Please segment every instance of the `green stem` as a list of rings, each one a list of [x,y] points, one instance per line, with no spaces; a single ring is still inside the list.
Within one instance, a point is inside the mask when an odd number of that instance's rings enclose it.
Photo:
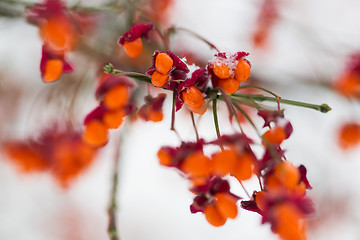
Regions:
[[[151,83],[151,77],[148,76],[144,74],[135,72],[125,72],[114,68],[112,64],[110,62],[103,67],[104,73],[109,74],[114,74],[122,76],[126,76],[135,80],[137,80],[142,81],[147,83]]]
[[[257,89],[268,93],[272,95],[276,98],[277,98],[281,99],[282,98],[275,93],[269,90],[258,86],[250,85],[246,85],[244,86],[240,86],[239,89],[243,89],[248,88]]]
[[[222,95],[218,97],[220,98],[218,99],[222,99],[226,104],[228,108],[230,115],[230,119],[233,116],[235,116],[237,122],[241,132],[243,133],[244,132],[242,128],[239,120],[234,108],[233,104],[228,95],[222,88],[218,88]]]
[[[215,128],[218,139],[220,139],[221,136],[219,126],[217,112],[217,98],[213,99],[213,115]],[[224,150],[223,146],[221,145],[223,144],[219,144],[220,147],[222,151]]]
[[[234,103],[233,102],[233,106],[244,116],[253,127],[256,132],[260,137],[261,135],[253,121],[252,121],[250,117],[238,104]]]
[[[234,97],[246,99],[249,99],[257,101],[266,101],[275,102],[279,101],[281,103],[296,106],[312,109],[325,113],[329,112],[332,109],[327,104],[323,104],[319,105],[313,104],[297,101],[290,100],[286,99],[280,99],[273,97],[269,97],[262,95],[242,94],[233,94],[232,96]]]

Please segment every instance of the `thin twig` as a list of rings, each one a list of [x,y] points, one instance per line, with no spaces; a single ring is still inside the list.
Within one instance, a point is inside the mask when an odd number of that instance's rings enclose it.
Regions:
[[[185,28],[179,27],[171,27],[173,28],[169,28],[168,31],[169,34],[177,31],[183,31],[192,35],[205,43],[213,49],[217,51],[218,52],[220,52],[216,46],[214,44],[207,40],[205,38],[198,34],[192,31]]]
[[[109,218],[108,233],[111,240],[118,240],[120,239],[118,235],[117,224],[116,216],[117,204],[117,198],[118,178],[118,171],[120,159],[120,139],[119,137],[116,146],[117,144],[117,147],[114,158],[114,165],[113,170],[114,168],[113,174],[112,185],[111,196],[109,205],[108,210]]]
[[[190,110],[191,120],[192,118],[192,123],[196,136],[196,140],[199,141],[199,136],[195,121],[193,112],[191,111]]]

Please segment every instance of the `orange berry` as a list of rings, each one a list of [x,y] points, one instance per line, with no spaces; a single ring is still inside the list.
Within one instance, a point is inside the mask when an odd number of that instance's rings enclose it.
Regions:
[[[236,203],[236,199],[230,195],[226,193],[218,193],[215,195],[216,201],[216,207],[220,214],[225,217],[234,219],[237,215],[238,213],[238,209]]]
[[[86,124],[85,130],[83,134],[83,140],[87,143],[94,146],[102,146],[106,144],[108,137],[108,129],[102,122],[98,121],[91,121]]]
[[[348,123],[341,127],[338,137],[339,144],[341,148],[346,149],[350,149],[348,148],[354,147],[360,144],[360,125],[356,123]]]
[[[206,110],[205,105],[205,100],[200,91],[194,86],[191,86],[181,93],[183,101],[186,103],[189,110],[193,112],[201,115],[205,113]]]
[[[236,165],[236,159],[237,161],[236,153],[232,150],[224,150],[213,155],[212,158],[212,170],[213,174],[220,176],[224,176],[228,174]]]
[[[235,79],[236,79],[241,82],[242,82],[246,81],[249,77],[251,72],[250,69],[250,65],[246,62],[245,61],[240,59],[235,69]]]
[[[213,65],[213,71],[215,75],[221,79],[225,79],[230,78],[232,74],[231,69],[229,65],[221,62],[214,62]]]
[[[65,51],[72,50],[75,44],[76,40],[76,33],[72,25],[66,17],[58,16],[49,19],[40,25],[40,35],[50,48],[56,51]]]
[[[254,164],[252,159],[250,155],[246,154],[239,156],[237,160],[237,165],[235,169],[231,171],[231,174],[240,181],[250,179],[253,173]]]
[[[105,124],[108,128],[116,129],[117,128],[122,124],[124,116],[126,115],[124,111],[123,110],[119,110],[119,111],[110,112],[106,112],[103,117],[103,120]]]
[[[56,145],[56,148],[54,148],[53,157],[54,167],[53,165],[52,172],[53,174],[60,183],[65,187],[69,186],[69,181],[75,177],[94,160],[95,149],[86,144],[80,139],[75,141],[65,141],[60,143]]]
[[[287,188],[291,190],[295,188],[299,183],[300,179],[300,175],[299,170],[290,163],[286,161],[283,161],[275,166],[273,175],[278,179],[280,180],[283,185]]]
[[[206,156],[200,151],[191,154],[186,158],[182,164],[182,170],[186,173],[196,177],[201,177],[206,176],[209,174],[211,166],[210,165],[210,159]]]
[[[276,225],[273,231],[280,235],[281,239],[286,240],[306,240],[305,228],[305,224],[302,219],[303,215],[297,207],[290,203],[283,203],[273,209],[273,214],[275,219]]]
[[[236,92],[238,90],[240,83],[241,82],[236,79],[232,78],[229,78],[225,79],[220,79],[218,82],[218,87],[220,87],[228,94],[232,94]]]
[[[197,107],[199,106],[203,106],[205,102],[204,98],[201,92],[194,86],[191,86],[184,91],[182,91],[182,98],[185,103],[189,106]]]
[[[140,37],[135,40],[131,42],[129,42],[125,41],[123,45],[126,53],[127,53],[128,56],[133,58],[138,56],[142,52],[143,46],[141,38]]]
[[[170,154],[164,149],[160,149],[157,154],[158,160],[159,158],[159,163],[162,165],[166,166],[170,166],[172,162]]]
[[[63,71],[63,63],[61,60],[57,59],[51,59],[47,61],[45,67],[43,78],[45,82],[52,82],[58,79],[61,75]]]
[[[302,182],[296,186],[293,190],[293,195],[296,196],[302,197],[303,196],[306,194],[306,185]]]
[[[337,81],[335,87],[339,93],[349,97],[359,97],[360,95],[360,76],[358,73],[354,72],[350,72],[340,77]]]
[[[263,137],[265,141],[265,145],[267,143],[280,145],[286,138],[286,134],[284,128],[280,127],[276,127],[276,128],[271,129],[264,133]]]
[[[25,172],[40,171],[45,170],[49,166],[49,162],[42,156],[41,152],[33,150],[32,146],[28,146],[24,144],[14,143],[3,144],[3,149],[6,154],[11,158],[11,160],[15,162],[21,170]]]
[[[265,182],[266,187],[269,192],[273,195],[283,194],[285,192],[283,191],[288,192],[284,187],[282,183],[276,176],[272,175],[268,176]]]
[[[159,53],[156,57],[155,61],[155,65],[156,71],[157,71],[163,74],[167,74],[171,69],[173,65],[173,60],[168,54],[164,53]]]
[[[267,210],[266,209],[266,195],[268,195],[268,193],[263,191],[259,191],[261,192],[257,192],[255,199],[256,204],[261,211]]]
[[[222,215],[215,206],[211,205],[210,205],[205,208],[204,213],[207,220],[210,224],[217,227],[220,226],[224,225],[227,219],[227,218]]]
[[[148,120],[155,122],[159,122],[163,120],[163,115],[162,111],[154,111],[150,108],[147,108],[147,114]]]
[[[128,87],[125,85],[117,85],[106,92],[103,97],[103,101],[106,108],[112,110],[116,110],[121,108],[125,106],[128,102],[130,97],[130,93]]]
[[[163,74],[157,71],[155,71],[152,75],[151,80],[152,84],[156,87],[162,87],[164,85],[168,82],[169,76],[168,74]]]

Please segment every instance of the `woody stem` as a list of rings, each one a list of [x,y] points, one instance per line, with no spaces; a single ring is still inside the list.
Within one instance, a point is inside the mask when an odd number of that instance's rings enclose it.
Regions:
[[[111,197],[108,209],[109,219],[108,232],[110,239],[111,240],[118,240],[120,239],[118,235],[117,224],[116,218],[117,200],[118,177],[118,172],[120,153],[120,137],[117,142],[117,146],[114,159],[114,168],[112,183]]]
[[[193,112],[190,111],[191,119],[192,119],[192,123],[196,136],[196,140],[198,141],[199,140],[199,136],[195,121]]]
[[[244,186],[242,182],[243,181],[239,181],[243,189],[248,197],[251,198],[248,192]]]
[[[176,96],[176,92],[174,91],[173,90],[172,106],[171,122],[171,128],[170,128],[171,130],[176,132],[175,127],[175,110]]]
[[[170,33],[178,31],[182,31],[190,34],[202,41],[212,48],[218,52],[220,52],[216,46],[214,44],[207,40],[205,38],[198,34],[192,31],[185,28],[177,27],[171,27],[173,28],[169,28],[168,31]]]

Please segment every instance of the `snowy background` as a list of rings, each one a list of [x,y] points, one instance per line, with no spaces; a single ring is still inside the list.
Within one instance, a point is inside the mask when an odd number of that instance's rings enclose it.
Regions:
[[[342,122],[360,118],[360,103],[350,103],[332,91],[317,84],[303,84],[302,79],[332,81],[342,72],[347,55],[359,50],[360,34],[360,2],[356,0],[307,0],[303,1],[281,0],[280,19],[271,32],[269,48],[266,52],[252,49],[250,40],[260,1],[250,0],[177,0],[171,21],[177,25],[194,31],[212,42],[222,51],[248,51],[253,70],[268,83],[268,87],[284,98],[320,104],[327,103],[334,109],[327,114],[285,105],[285,116],[293,123],[294,133],[285,145],[287,158],[296,165],[303,164],[308,168],[308,177],[314,189],[308,193],[313,198],[318,212],[310,221],[308,231],[309,239],[330,240],[337,239],[360,240],[360,205],[360,194],[358,172],[360,168],[360,147],[345,153],[338,147],[336,133]],[[179,145],[178,139],[170,130],[170,112],[166,112],[164,122],[154,124],[138,121],[122,130],[116,131],[112,135],[122,135],[120,179],[118,194],[118,226],[121,240],[188,239],[254,239],[277,239],[268,225],[261,225],[261,217],[254,213],[241,210],[237,219],[228,221],[224,227],[216,228],[207,223],[203,215],[190,213],[189,208],[193,196],[188,190],[188,183],[176,172],[160,166],[156,158],[156,152],[162,145]],[[0,163],[0,240],[7,240],[61,240],[90,240],[107,239],[107,224],[108,218],[106,210],[109,200],[114,142],[110,141],[90,168],[76,180],[70,189],[64,190],[58,187],[51,176],[42,173],[29,175],[21,175],[12,164],[1,156]],[[16,91],[14,86],[20,85],[21,97],[16,104],[21,107],[13,116],[1,114],[2,140],[11,137],[30,136],[46,124],[45,119],[59,117],[57,110],[48,110],[46,114],[40,116],[33,105],[39,92],[48,87],[41,82],[38,67],[41,56],[41,42],[37,28],[20,19],[10,19],[0,18],[0,82],[2,89],[2,111],[8,114],[4,106],[11,108]],[[195,139],[190,118],[184,112],[179,114],[176,126],[184,139]],[[199,51],[200,55],[211,57],[213,52],[191,37],[181,36],[177,40],[185,47]],[[209,138],[215,138],[215,131],[209,111],[199,122],[200,135]],[[79,110],[79,120],[96,105],[91,86],[88,95],[84,97],[84,109]],[[222,133],[228,133],[232,131],[224,111],[220,120]],[[257,189],[256,180],[252,179],[244,183],[248,189]],[[244,192],[234,183],[235,192],[244,197]],[[171,102],[168,96],[164,109],[170,109]],[[250,126],[244,130],[251,132]]]

